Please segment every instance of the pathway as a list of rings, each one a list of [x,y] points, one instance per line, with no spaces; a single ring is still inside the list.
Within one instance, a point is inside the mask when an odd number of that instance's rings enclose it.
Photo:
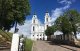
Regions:
[[[1,51],[10,51],[10,49],[3,49],[5,50],[0,50]]]
[[[33,45],[33,50],[31,51],[80,51],[80,48],[68,46],[66,45],[57,45],[53,44],[53,45],[46,41],[36,41]]]

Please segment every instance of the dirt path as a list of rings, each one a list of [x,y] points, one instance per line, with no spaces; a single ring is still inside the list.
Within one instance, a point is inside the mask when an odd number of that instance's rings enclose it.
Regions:
[[[33,50],[31,51],[80,51],[80,48],[68,46],[66,45],[54,45],[56,44],[53,45],[46,41],[36,41],[33,45]]]

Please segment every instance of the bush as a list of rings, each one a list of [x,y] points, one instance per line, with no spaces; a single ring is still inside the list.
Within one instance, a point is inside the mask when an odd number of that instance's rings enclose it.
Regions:
[[[24,43],[24,51],[31,51],[32,49],[33,41],[29,39],[25,38]]]

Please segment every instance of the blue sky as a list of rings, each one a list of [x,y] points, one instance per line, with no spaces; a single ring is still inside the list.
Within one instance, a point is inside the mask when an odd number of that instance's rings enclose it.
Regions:
[[[31,15],[27,16],[27,19],[31,19],[33,14],[36,13],[39,19],[43,21],[42,22],[44,21],[44,16],[46,11],[47,11],[51,14],[50,15],[52,14],[52,10],[55,10],[57,8],[64,7],[66,5],[64,4],[60,4],[59,2],[64,0],[29,0],[31,7],[31,13],[30,11]],[[71,0],[71,4],[69,8],[67,9],[75,9],[80,11],[80,6],[79,8],[80,4],[80,0]],[[70,0],[68,0],[69,2]]]
[[[30,36],[31,24],[31,20],[34,13],[36,13],[36,15],[37,15],[39,20],[41,21],[39,21],[42,25],[44,22],[44,16],[46,11],[48,11],[49,12],[52,19],[51,20],[53,23],[55,21],[57,17],[59,17],[62,13],[63,15],[64,11],[66,11],[68,9],[75,9],[79,11],[80,13],[80,0],[29,0],[31,7],[30,15],[25,17],[27,18],[26,19],[24,25],[20,26],[18,24],[19,32],[17,33],[21,34],[25,34],[24,35]],[[13,32],[14,30],[14,28],[12,28],[10,32]]]

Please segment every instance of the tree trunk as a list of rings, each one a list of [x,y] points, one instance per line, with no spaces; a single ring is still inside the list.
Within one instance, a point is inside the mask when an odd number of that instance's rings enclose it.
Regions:
[[[67,40],[71,40],[69,38],[69,34],[67,34]]]
[[[75,28],[73,31],[74,31],[74,36],[77,40],[76,32]]]
[[[17,22],[15,20],[15,28],[14,33],[18,32],[16,31],[17,27]]]
[[[47,39],[49,42],[51,39],[51,35],[49,35]]]
[[[63,34],[63,40],[65,40],[65,34]]]
[[[77,40],[76,32],[76,28],[74,24],[72,24],[73,28],[74,35]]]
[[[74,35],[77,40],[77,37],[75,33]]]

